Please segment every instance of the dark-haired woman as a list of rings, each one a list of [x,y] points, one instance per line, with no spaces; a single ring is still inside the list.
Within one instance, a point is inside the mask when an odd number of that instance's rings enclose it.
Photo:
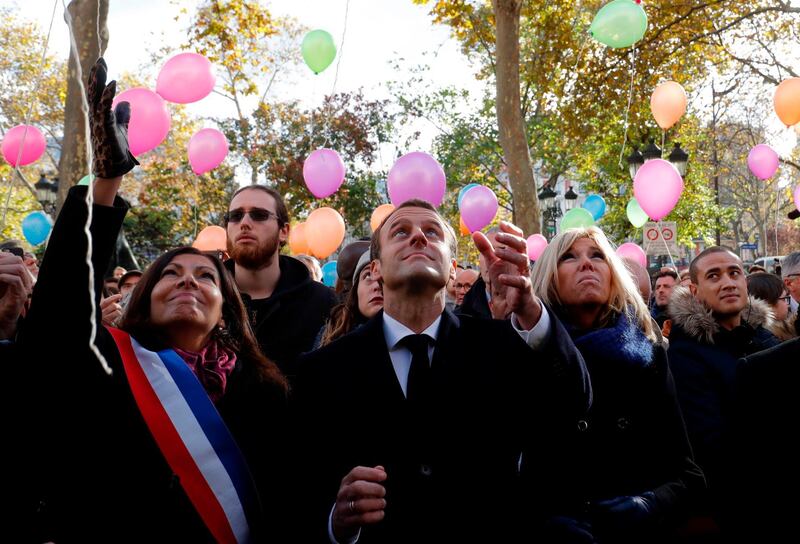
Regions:
[[[136,286],[119,329],[107,329],[100,324],[99,297],[103,274],[128,207],[116,194],[122,176],[137,164],[126,148],[127,109],[124,104],[112,112],[113,83],[105,88],[105,64],[98,60],[90,80],[95,181],[91,226],[96,320],[92,324],[86,240],[82,230],[88,214],[84,201],[87,187],[72,188],[55,225],[43,263],[23,341],[35,366],[38,407],[35,415],[40,434],[36,449],[41,537],[58,542],[252,542],[281,539],[285,493],[284,438],[287,384],[277,367],[260,353],[235,284],[218,259],[188,247],[173,250],[156,259]],[[108,371],[101,364],[98,354],[106,361]]]
[[[774,274],[759,273],[748,275],[747,280],[748,293],[752,297],[751,304],[753,304],[751,311],[758,311],[764,314],[771,311],[773,319],[768,319],[765,314],[764,318],[765,327],[782,342],[798,337],[797,322],[797,314],[791,315],[790,310],[790,295],[781,278]]]

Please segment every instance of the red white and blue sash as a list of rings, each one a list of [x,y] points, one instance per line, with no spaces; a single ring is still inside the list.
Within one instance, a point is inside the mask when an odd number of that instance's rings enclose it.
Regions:
[[[192,371],[174,350],[166,350],[155,352],[147,350],[125,332],[109,328],[118,347],[129,383],[137,404],[156,442],[195,508],[216,540],[223,543],[245,543],[251,541],[251,524],[258,511],[258,497],[253,480],[241,451],[204,389]]]

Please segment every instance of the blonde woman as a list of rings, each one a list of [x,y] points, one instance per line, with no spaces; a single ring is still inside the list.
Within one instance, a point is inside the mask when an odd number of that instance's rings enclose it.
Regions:
[[[566,442],[551,445],[543,461],[551,466],[546,480],[531,482],[531,489],[541,497],[541,504],[548,516],[546,542],[659,542],[668,540],[690,498],[705,486],[701,470],[695,465],[678,404],[662,338],[627,269],[601,230],[592,227],[584,229],[571,229],[555,237],[533,268],[532,282],[535,293],[563,322],[586,361],[594,391],[594,404]]]

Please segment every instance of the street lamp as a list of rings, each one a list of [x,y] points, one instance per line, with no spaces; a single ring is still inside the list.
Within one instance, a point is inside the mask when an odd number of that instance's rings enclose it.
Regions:
[[[651,138],[649,143],[647,147],[643,150],[642,155],[645,162],[650,160],[662,158],[662,151],[655,143],[654,139]]]
[[[565,207],[567,211],[568,211],[574,208],[578,197],[577,193],[575,193],[571,185],[564,195],[565,203]]]
[[[687,169],[689,156],[680,146],[680,143],[676,142],[671,152],[668,157],[669,162],[674,165],[682,177],[685,177]]]
[[[561,216],[561,210],[556,200],[557,193],[551,189],[548,185],[545,185],[538,195],[539,199],[542,204],[542,216],[545,229],[545,236],[548,241],[554,237],[556,232],[556,224],[557,218]]]
[[[58,183],[58,178],[54,178],[53,182],[48,181],[44,173],[41,173],[39,179],[34,185],[36,197],[45,212],[52,215],[54,212],[57,199]]]
[[[634,146],[633,152],[627,157],[627,160],[629,169],[629,173],[632,180],[635,179],[636,174],[641,166],[644,164],[644,158],[639,151],[637,146]]]

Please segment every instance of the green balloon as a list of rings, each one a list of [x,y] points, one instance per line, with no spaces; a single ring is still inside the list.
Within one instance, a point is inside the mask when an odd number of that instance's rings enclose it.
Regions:
[[[595,221],[592,214],[584,208],[573,208],[565,213],[561,220],[560,225],[561,231],[574,228],[586,228],[594,225]]]
[[[82,186],[89,186],[90,182],[92,181],[94,177],[92,174],[89,174],[85,176],[77,183],[77,185]]]
[[[627,217],[633,226],[640,229],[649,219],[648,215],[642,209],[634,197],[628,203],[626,207],[626,213]]]
[[[327,68],[333,61],[336,55],[336,48],[332,35],[326,31],[322,30],[313,30],[306,34],[303,40],[301,49],[303,58],[308,67],[316,74],[318,74]]]
[[[631,0],[612,0],[598,11],[590,27],[590,32],[593,38],[600,42],[613,48],[623,48],[631,46],[643,37],[647,28],[647,16],[641,5]]]

